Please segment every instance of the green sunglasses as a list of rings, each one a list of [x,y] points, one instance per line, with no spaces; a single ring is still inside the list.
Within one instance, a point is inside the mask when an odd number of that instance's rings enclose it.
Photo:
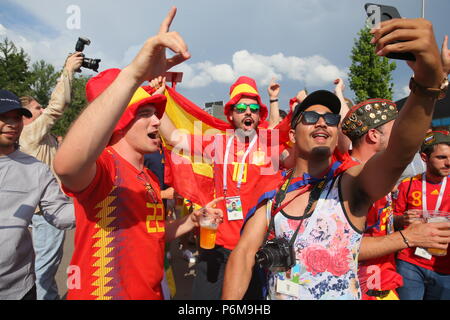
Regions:
[[[247,108],[248,107],[249,107],[251,112],[254,113],[255,113],[259,112],[260,108],[260,105],[258,104],[250,104],[240,103],[235,105],[234,106],[234,110],[238,113],[242,113],[246,112]]]

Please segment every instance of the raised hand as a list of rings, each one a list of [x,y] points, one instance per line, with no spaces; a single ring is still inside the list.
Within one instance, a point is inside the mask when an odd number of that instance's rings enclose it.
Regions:
[[[223,213],[221,209],[214,208],[216,204],[224,200],[225,199],[224,197],[220,197],[213,200],[204,207],[200,209],[195,211],[191,214],[191,218],[197,228],[199,225],[199,218],[203,213],[205,210],[209,213],[207,214],[215,215],[218,221],[221,223],[223,222]]]
[[[448,76],[450,73],[450,51],[448,47],[448,35],[446,35],[443,42],[441,52],[441,60],[445,74]]]
[[[66,60],[64,67],[64,68],[73,73],[74,72],[79,69],[82,65],[83,59],[84,59],[81,52],[78,52],[71,54]]]
[[[334,83],[336,85],[335,88],[335,93],[339,93],[343,94],[344,90],[345,90],[345,86],[344,81],[340,78],[339,78],[335,80]]]
[[[435,38],[432,23],[426,20],[421,18],[417,19],[394,19],[382,22],[380,28],[370,30],[374,37],[371,42],[376,44],[377,55],[384,56],[390,53],[397,52],[410,52],[414,54],[416,61],[409,61],[408,65],[413,69],[416,82],[423,86],[437,88],[441,84],[443,77],[443,70],[438,47]]]
[[[163,94],[165,90],[165,88],[166,78],[161,76],[158,77],[150,81],[150,85],[151,87],[156,89],[156,91],[152,94]]]
[[[166,17],[161,24],[158,34],[148,39],[129,66],[127,68],[135,78],[137,82],[153,79],[164,74],[168,70],[174,66],[190,58],[190,54],[186,45],[182,37],[175,31],[169,32],[170,26],[176,14],[176,8],[172,7]],[[166,57],[166,47],[175,53],[174,57],[168,58]]]
[[[280,85],[275,81],[275,77],[273,77],[268,87],[268,93],[269,97],[271,100],[276,99],[278,98],[280,91]]]

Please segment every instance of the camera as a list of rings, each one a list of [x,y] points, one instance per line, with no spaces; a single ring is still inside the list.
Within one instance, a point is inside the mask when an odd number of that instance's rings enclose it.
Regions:
[[[99,64],[101,61],[101,59],[98,59],[86,58],[84,54],[82,54],[83,58],[82,67],[90,69],[96,72],[98,72]],[[75,51],[79,52],[83,52],[85,45],[90,45],[91,41],[87,38],[79,37],[75,47]],[[81,72],[80,68],[77,72]]]
[[[273,272],[285,272],[289,270],[294,266],[296,262],[296,258],[295,251],[293,245],[287,239],[283,238],[276,238],[267,241],[259,250],[256,254],[255,258],[257,263],[263,268],[271,270]]]

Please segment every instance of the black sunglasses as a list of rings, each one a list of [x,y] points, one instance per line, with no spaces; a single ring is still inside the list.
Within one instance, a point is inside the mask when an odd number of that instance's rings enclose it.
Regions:
[[[329,126],[336,126],[339,124],[341,117],[339,114],[330,113],[320,114],[314,111],[305,111],[301,113],[300,118],[302,122],[303,123],[307,125],[312,125],[317,123],[322,116],[325,121],[325,123]]]

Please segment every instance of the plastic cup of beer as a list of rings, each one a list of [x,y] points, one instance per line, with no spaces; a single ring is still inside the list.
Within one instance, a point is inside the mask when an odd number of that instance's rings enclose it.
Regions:
[[[200,229],[200,247],[204,249],[211,249],[215,248],[216,234],[219,224],[217,216],[210,214],[205,210],[204,210],[199,219]]]
[[[424,210],[423,215],[427,223],[432,223],[449,222],[450,220],[450,213],[441,211]],[[428,248],[427,251],[431,254],[435,256],[446,256],[447,254],[447,250],[445,249]]]

